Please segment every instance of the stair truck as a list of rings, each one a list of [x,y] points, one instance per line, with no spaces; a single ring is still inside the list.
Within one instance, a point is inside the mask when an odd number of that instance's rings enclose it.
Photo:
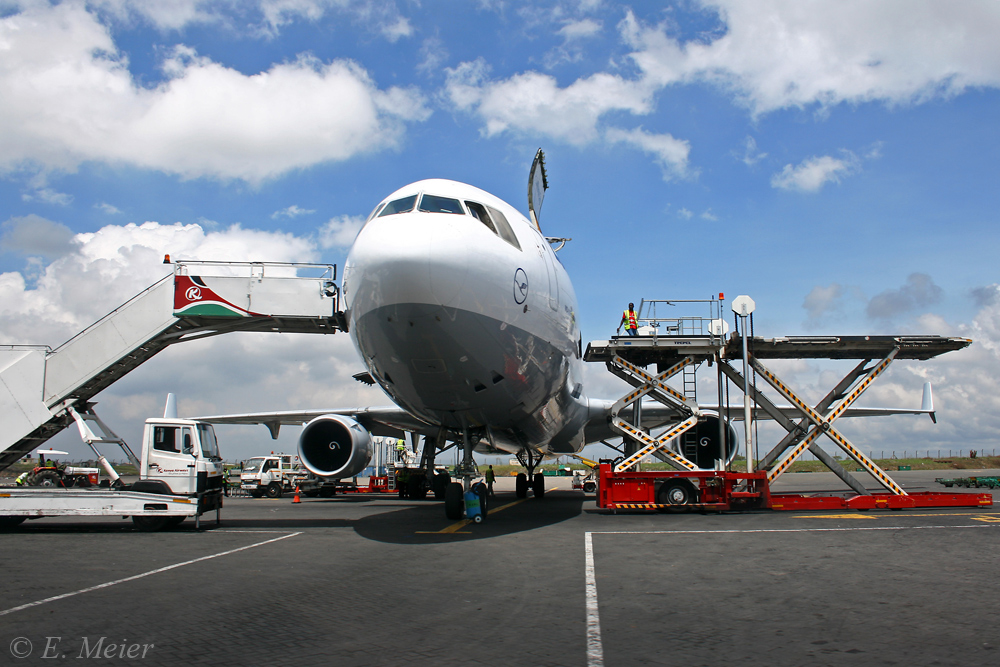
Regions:
[[[215,510],[218,523],[223,497],[223,465],[212,425],[174,417],[153,418],[145,421],[141,457],[136,457],[129,446],[103,423],[89,405],[83,410],[68,409],[76,422],[82,438],[93,450],[109,478],[97,486],[66,485],[62,480],[49,480],[50,486],[26,487],[0,487],[0,529],[14,528],[29,519],[66,516],[130,516],[137,530],[154,531],[176,526],[191,516],[199,527],[202,514]],[[138,471],[138,480],[127,485],[96,447],[98,443],[117,443]],[[91,425],[99,427],[101,435],[95,435]]]

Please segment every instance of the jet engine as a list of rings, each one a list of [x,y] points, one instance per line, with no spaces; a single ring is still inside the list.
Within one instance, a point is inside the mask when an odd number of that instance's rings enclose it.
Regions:
[[[703,416],[695,426],[677,439],[678,452],[687,456],[701,469],[713,469],[720,450],[720,417],[710,413]],[[738,438],[737,433],[731,422],[725,424],[726,440],[726,462],[730,463],[736,455],[738,447]],[[686,446],[692,442],[696,443],[696,453],[692,456],[689,450],[685,452]]]
[[[369,464],[372,454],[372,446],[371,437],[367,430],[351,417],[331,414],[315,418],[305,426],[299,438],[298,447],[298,454],[305,467],[317,476],[343,478],[356,476]]]

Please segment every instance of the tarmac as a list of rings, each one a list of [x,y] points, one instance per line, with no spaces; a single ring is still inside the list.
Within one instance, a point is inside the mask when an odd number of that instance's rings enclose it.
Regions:
[[[570,478],[549,478],[545,498],[516,499],[511,479],[503,478],[483,524],[448,521],[441,502],[355,495],[318,500],[227,498],[219,527],[212,518],[196,531],[192,521],[160,534],[136,532],[129,520],[85,518],[41,519],[1,535],[0,665],[48,664],[57,657],[155,665],[609,665],[995,665],[1000,664],[1000,615],[997,611],[1000,508],[853,512],[653,513],[608,513],[595,507],[594,497],[569,488]],[[909,491],[943,490],[934,477],[985,475],[998,471],[895,471],[892,476]],[[783,475],[773,491],[840,490],[843,484],[827,472]]]

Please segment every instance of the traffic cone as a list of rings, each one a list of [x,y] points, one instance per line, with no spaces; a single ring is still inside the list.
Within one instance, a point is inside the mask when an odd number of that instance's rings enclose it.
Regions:
[[[293,500],[293,504],[300,503],[301,503],[300,494],[300,489],[298,485],[297,484],[295,491],[294,499]]]

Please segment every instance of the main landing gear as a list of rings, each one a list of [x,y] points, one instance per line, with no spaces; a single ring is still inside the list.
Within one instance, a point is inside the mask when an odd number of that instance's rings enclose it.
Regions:
[[[527,474],[523,473],[518,473],[515,482],[515,494],[517,498],[527,498],[530,479],[530,487],[533,493],[536,498],[543,498],[545,491],[545,479],[542,473],[535,473],[534,470],[541,461],[541,455],[536,454],[531,450],[522,450],[517,453],[517,457],[520,462],[527,470]]]

